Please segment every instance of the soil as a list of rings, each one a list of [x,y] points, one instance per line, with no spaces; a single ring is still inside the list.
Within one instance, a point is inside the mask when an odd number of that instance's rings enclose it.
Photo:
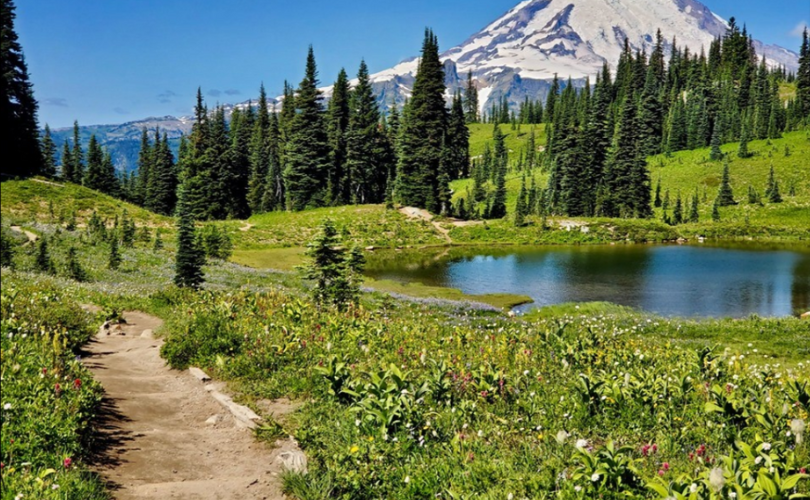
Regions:
[[[257,441],[251,431],[237,427],[232,416],[207,393],[202,383],[188,373],[169,369],[159,354],[162,342],[144,330],[157,330],[161,325],[160,319],[138,312],[124,313],[126,324],[112,327],[107,335],[104,331],[86,346],[83,361],[106,390],[98,425],[97,452],[91,466],[107,481],[114,498],[123,500],[138,499],[228,500],[235,499],[282,499],[280,474],[283,466],[276,460],[281,452],[296,450],[295,443],[289,440],[279,442],[275,448]],[[276,402],[278,412],[286,411],[285,402]]]

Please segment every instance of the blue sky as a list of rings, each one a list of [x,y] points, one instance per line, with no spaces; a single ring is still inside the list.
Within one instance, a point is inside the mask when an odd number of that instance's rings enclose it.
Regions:
[[[259,84],[263,81],[271,94],[280,94],[285,78],[296,84],[301,79],[308,44],[314,45],[322,82],[331,83],[342,66],[353,74],[364,56],[372,72],[384,69],[418,53],[425,25],[434,28],[443,50],[459,43],[517,4],[519,0],[408,0],[396,2],[376,0],[306,0],[292,1],[232,0],[227,2],[206,0],[17,0],[17,27],[40,104],[40,121],[55,127],[69,126],[77,118],[84,125],[126,122],[150,116],[190,114],[196,88],[201,85],[209,103],[241,102],[256,95]],[[793,32],[800,23],[810,21],[810,0],[770,0],[763,2],[732,0],[703,0],[713,10],[725,18],[735,15],[762,41],[782,45],[796,51],[801,40]]]

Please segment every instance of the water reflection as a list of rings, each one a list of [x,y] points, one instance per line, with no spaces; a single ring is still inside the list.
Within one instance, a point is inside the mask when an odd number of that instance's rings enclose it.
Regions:
[[[374,278],[421,282],[425,284],[458,288],[469,294],[510,293],[530,295],[536,301],[530,307],[575,301],[607,301],[668,315],[691,316],[725,316],[740,317],[754,313],[765,316],[782,316],[810,308],[810,253],[746,247],[649,246],[624,246],[443,249],[437,251],[383,252],[370,257],[368,274]]]

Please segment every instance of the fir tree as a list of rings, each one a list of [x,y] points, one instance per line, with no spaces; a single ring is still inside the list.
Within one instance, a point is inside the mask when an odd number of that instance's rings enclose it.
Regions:
[[[52,138],[50,128],[46,123],[40,146],[42,159],[43,161],[40,174],[46,177],[52,178],[56,176],[56,156],[57,148]]]
[[[182,185],[178,194],[177,217],[177,248],[175,262],[175,273],[174,284],[182,288],[186,287],[196,289],[200,288],[204,281],[204,276],[202,268],[205,262],[204,250],[200,247],[197,239],[194,219],[189,206],[185,198],[185,191]]]
[[[457,92],[454,98],[448,120],[445,145],[445,157],[446,171],[450,181],[469,177],[469,166],[470,162],[469,147],[469,142],[470,132],[466,125],[461,94]]]
[[[719,120],[716,120],[713,129],[711,143],[710,160],[717,161],[723,158],[723,153],[720,147],[721,145],[721,140],[722,132],[720,128]]]
[[[43,236],[38,241],[35,262],[35,269],[40,272],[51,274],[54,274],[54,265],[50,255],[47,238]]]
[[[439,57],[439,50],[437,38],[431,30],[426,30],[422,50],[422,54],[412,92],[412,96],[403,113],[399,143],[399,156],[396,193],[402,204],[424,208],[436,212],[440,209],[438,195],[440,190],[439,181],[442,158],[442,148],[444,144],[447,124],[447,112],[444,99],[445,88],[443,67]]]
[[[660,178],[659,178],[656,184],[655,194],[654,201],[654,207],[659,208],[662,206],[661,191],[661,182]]]
[[[153,159],[153,149],[149,140],[148,130],[144,127],[141,133],[141,139],[137,167],[137,182],[133,196],[136,204],[144,206],[147,199],[147,192],[149,181],[151,176]]]
[[[164,246],[163,243],[160,230],[156,230],[155,235],[155,239],[153,245],[153,252],[157,252],[163,249]]]
[[[720,207],[735,205],[737,204],[733,197],[733,192],[730,183],[729,164],[727,160],[724,165],[722,179],[716,202]]]
[[[810,35],[808,35],[808,29],[806,26],[802,35],[802,44],[800,50],[799,68],[796,77],[796,98],[799,117],[806,120],[810,117]]]
[[[296,92],[295,101],[296,112],[289,125],[289,137],[286,147],[284,176],[288,208],[296,212],[309,207],[321,206],[324,201],[326,176],[328,172],[329,152],[328,137],[324,117],[321,92],[318,88],[318,74],[313,50],[311,46],[308,51],[305,75]]]
[[[748,149],[748,144],[750,141],[748,121],[744,116],[742,121],[740,137],[740,141],[737,154],[738,158],[748,158],[752,156]]]
[[[361,61],[357,77],[359,81],[351,95],[348,128],[346,134],[346,158],[345,165],[348,173],[349,191],[349,202],[356,204],[362,204],[381,201],[390,168],[386,161],[387,159],[380,148],[384,140],[379,127],[380,115],[370,82],[368,70],[365,61]]]
[[[108,261],[108,268],[112,270],[117,270],[120,266],[122,260],[119,249],[118,242],[118,238],[111,238],[110,243],[110,249]]]
[[[689,222],[694,223],[699,222],[699,202],[697,190],[692,198],[689,218]]]
[[[0,150],[7,159],[3,168],[3,174],[13,177],[25,177],[43,173],[43,160],[40,150],[37,120],[38,105],[33,92],[33,86],[29,78],[27,64],[14,26],[15,14],[15,6],[13,0],[0,0],[0,95],[0,120],[2,131],[0,135]]]
[[[777,182],[775,178],[773,165],[771,167],[768,180],[768,186],[766,194],[770,203],[780,203],[783,201],[780,193],[778,181]]]
[[[249,158],[250,170],[247,191],[247,200],[250,211],[255,214],[262,212],[263,199],[265,192],[269,166],[269,157],[268,142],[270,122],[266,92],[263,83],[260,88],[260,94],[256,119],[253,125],[253,129],[249,145]],[[270,205],[275,205],[271,200]]]
[[[15,245],[14,240],[10,237],[5,228],[1,228],[0,231],[0,267],[13,269],[14,265],[14,260],[15,251],[14,247]]]
[[[95,135],[91,135],[88,146],[87,159],[87,170],[83,180],[85,187],[103,192],[105,185],[105,176],[103,170],[104,153],[97,140]]]
[[[67,180],[76,184],[82,184],[83,182],[85,165],[84,160],[84,154],[81,146],[79,125],[77,121],[74,121],[73,130],[73,140],[71,152],[69,158],[72,163],[71,170],[73,176]]]
[[[719,198],[716,198],[713,204],[712,215],[712,219],[715,223],[720,221],[719,202],[718,203]]]
[[[346,295],[346,289],[350,286],[345,251],[340,245],[341,241],[332,220],[326,218],[321,225],[319,233],[313,241],[308,244],[306,255],[310,258],[310,263],[300,268],[305,279],[314,281],[312,292],[315,302],[319,304],[332,304],[340,306],[344,304],[343,299]]]
[[[472,71],[470,70],[467,76],[467,83],[464,95],[463,104],[466,123],[477,123],[479,120],[479,108],[478,91],[475,83],[472,77]]]
[[[75,247],[70,247],[68,251],[65,268],[66,273],[69,278],[79,282],[87,281],[89,277],[86,271],[80,263],[78,259],[77,252]]]
[[[611,216],[647,218],[652,215],[650,178],[645,158],[641,150],[638,132],[636,107],[629,97],[624,103],[612,153],[608,163],[606,174],[606,183],[611,192],[609,202],[603,207],[604,215]]]
[[[162,139],[155,147],[153,159],[151,201],[149,205],[152,210],[160,214],[167,215],[173,214],[175,209],[178,178],[174,158],[169,145],[167,134],[164,132]]]
[[[331,149],[329,171],[327,175],[327,186],[328,204],[335,205],[347,204],[351,198],[351,174],[347,164],[347,136],[350,125],[350,113],[355,110],[350,104],[350,99],[356,99],[358,92],[363,93],[363,100],[371,93],[367,69],[363,60],[360,71],[363,75],[363,80],[358,85],[354,93],[351,93],[346,71],[342,68],[333,87],[333,94],[328,106],[327,115],[329,144]],[[367,148],[371,148],[372,144],[367,144]],[[376,106],[372,95],[372,103]]]
[[[683,206],[681,197],[680,192],[678,192],[673,213],[673,223],[676,225],[683,223]]]
[[[527,202],[526,181],[525,176],[522,177],[521,188],[519,192],[516,204],[514,219],[515,227],[522,227],[525,222],[525,218],[528,212]]]

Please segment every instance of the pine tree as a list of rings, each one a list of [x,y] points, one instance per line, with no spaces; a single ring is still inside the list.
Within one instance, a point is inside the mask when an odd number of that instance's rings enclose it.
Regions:
[[[82,184],[83,182],[85,165],[84,160],[84,154],[81,145],[78,121],[74,121],[73,130],[73,140],[71,152],[69,158],[72,163],[71,169],[72,173],[72,177],[68,180],[76,184]]]
[[[342,68],[333,87],[333,94],[328,105],[327,115],[329,143],[331,149],[329,171],[327,175],[327,186],[328,204],[335,205],[345,204],[351,200],[351,174],[347,164],[347,136],[350,125],[350,113],[355,110],[350,104],[350,99],[356,99],[358,92],[362,92],[364,101],[370,91],[370,84],[368,80],[368,72],[364,60],[361,64],[360,73],[363,73],[363,80],[358,85],[353,95],[351,92],[346,71]],[[364,144],[369,149],[373,146],[370,144]]]
[[[802,35],[802,43],[800,51],[799,68],[796,77],[796,98],[799,117],[806,120],[810,117],[810,35],[806,26]]]
[[[312,292],[315,302],[319,304],[330,304],[341,305],[348,285],[349,285],[345,249],[340,246],[340,238],[332,220],[327,218],[321,225],[319,233],[313,241],[308,244],[306,254],[310,259],[310,263],[300,268],[305,279],[314,281]]]
[[[720,207],[735,205],[737,204],[733,197],[733,192],[730,183],[729,164],[727,160],[724,165],[722,179],[716,202]]]
[[[454,97],[450,113],[449,113],[445,144],[446,172],[451,182],[461,178],[468,178],[470,173],[469,170],[470,159],[469,150],[469,142],[470,134],[469,129],[466,125],[466,121],[461,94],[457,92]]]
[[[662,206],[661,191],[661,182],[660,178],[659,178],[656,185],[654,201],[654,207],[659,208]]]
[[[0,149],[6,159],[3,169],[3,174],[12,177],[25,177],[40,174],[43,168],[43,159],[40,151],[37,118],[38,105],[33,92],[33,86],[29,78],[27,64],[14,26],[15,6],[13,0],[0,0],[0,95],[0,121],[2,132],[0,136]]]
[[[349,201],[354,204],[377,203],[381,201],[390,168],[380,147],[384,141],[379,125],[380,117],[379,111],[369,79],[369,74],[365,61],[362,61],[357,75],[358,81],[351,95],[349,120],[346,135],[346,156],[345,165],[348,174],[349,190]]]
[[[721,145],[721,140],[722,132],[720,128],[719,120],[715,120],[715,123],[713,129],[711,143],[710,160],[717,161],[723,158],[723,153],[720,147]]]
[[[38,240],[37,251],[35,261],[35,269],[40,272],[51,274],[54,274],[54,265],[50,255],[47,238],[43,236]]]
[[[117,270],[120,266],[122,260],[119,249],[118,242],[118,238],[111,238],[110,243],[110,251],[108,261],[108,268],[112,270]]]
[[[137,204],[143,206],[147,198],[147,190],[152,170],[153,156],[153,149],[149,140],[148,130],[144,127],[141,133],[141,139],[137,167],[137,182],[134,193],[134,199]]]
[[[236,219],[247,218],[250,212],[247,200],[249,182],[251,173],[250,156],[250,142],[253,132],[255,117],[253,106],[250,102],[246,109],[235,108],[232,113],[230,127],[230,137],[231,141],[229,153],[230,161],[229,185],[226,187],[228,196],[226,207],[227,217]],[[173,170],[173,157],[169,156],[163,160],[157,169],[161,171],[167,167]],[[162,164],[168,159],[168,165]]]
[[[466,123],[477,123],[479,120],[479,108],[478,91],[475,83],[472,77],[472,71],[470,70],[467,76],[467,85],[465,90],[463,102],[465,118]]]
[[[519,192],[515,210],[514,221],[516,227],[522,227],[525,222],[525,218],[528,212],[527,202],[526,181],[525,176],[523,176],[521,184],[521,188]]]
[[[260,94],[256,119],[253,125],[253,129],[249,145],[249,155],[250,171],[247,192],[247,200],[250,211],[255,214],[262,212],[269,167],[269,156],[268,143],[270,120],[266,93],[263,83],[260,88]],[[268,204],[273,205],[272,199]]]
[[[622,108],[621,117],[617,131],[613,150],[608,162],[605,181],[610,193],[609,203],[605,203],[602,210],[604,215],[610,216],[646,218],[652,216],[650,179],[645,158],[641,150],[638,132],[636,107],[631,98],[626,98]]]
[[[157,252],[163,249],[163,243],[160,230],[158,229],[155,233],[155,239],[153,245],[153,252]]]
[[[740,158],[748,158],[752,156],[748,149],[748,144],[750,140],[748,120],[743,116],[742,121],[740,139],[737,155]]]
[[[420,61],[410,100],[407,104],[403,115],[399,143],[399,156],[396,193],[402,204],[424,208],[436,212],[441,208],[438,201],[439,185],[439,176],[442,158],[442,147],[444,143],[447,124],[447,112],[444,99],[445,88],[443,67],[439,57],[438,40],[429,28],[425,33]]]
[[[715,222],[720,222],[719,202],[718,203],[719,198],[716,198],[713,204],[712,215],[712,220]]]
[[[0,231],[0,267],[12,269],[14,268],[15,242],[3,227]]]
[[[783,201],[780,193],[778,181],[775,180],[773,165],[771,167],[768,180],[768,190],[766,191],[766,195],[770,203],[780,203]]]
[[[169,145],[167,134],[164,132],[162,139],[156,146],[153,159],[152,180],[152,187],[150,206],[153,211],[165,215],[170,215],[174,213],[176,202],[176,195],[178,183],[178,178],[174,158]]]
[[[86,187],[103,192],[105,185],[103,167],[104,153],[97,141],[96,137],[93,133],[90,138],[87,155],[87,170],[83,179],[83,182]]]
[[[189,206],[185,198],[185,191],[182,185],[178,194],[177,217],[177,248],[175,262],[175,273],[174,284],[182,288],[186,287],[196,289],[200,288],[204,281],[204,276],[202,268],[205,262],[204,251],[200,246],[197,238],[194,219]]]
[[[46,177],[52,178],[56,176],[56,156],[57,148],[52,138],[50,128],[46,123],[44,132],[42,136],[40,146],[42,159],[43,161],[40,174]]]
[[[79,282],[87,281],[89,277],[86,271],[80,263],[78,259],[77,252],[75,247],[70,247],[68,251],[65,268],[66,273],[69,278]]]
[[[692,198],[689,218],[689,222],[694,223],[699,222],[699,202],[697,190]]]
[[[680,192],[678,192],[673,213],[673,223],[676,225],[683,223],[683,206],[681,197]]]
[[[328,136],[325,124],[321,93],[318,89],[317,69],[313,50],[311,46],[308,52],[305,75],[296,93],[295,100],[296,113],[289,124],[289,137],[286,147],[284,176],[288,208],[296,212],[309,207],[321,206],[324,202],[326,176],[328,172],[329,152]]]

